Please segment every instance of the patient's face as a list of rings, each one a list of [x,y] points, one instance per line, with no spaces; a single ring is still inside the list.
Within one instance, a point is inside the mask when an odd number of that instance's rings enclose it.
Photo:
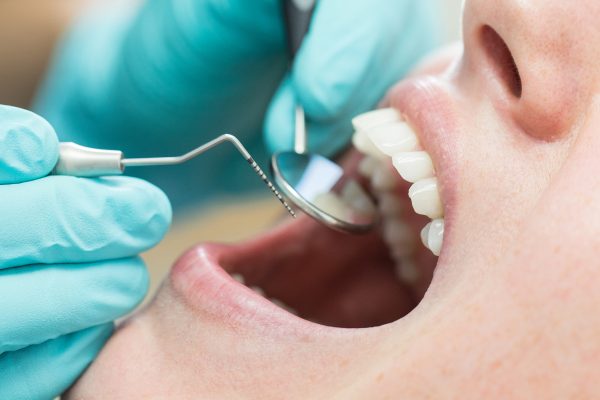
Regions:
[[[599,1],[525,0],[466,0],[464,20],[464,51],[438,76],[417,76],[390,90],[386,105],[395,108],[357,121],[356,146],[368,155],[360,162],[355,154],[347,164],[369,183],[383,218],[380,230],[365,236],[344,236],[302,218],[247,244],[229,247],[202,244],[180,259],[152,304],[121,327],[70,395],[75,398],[134,398],[287,399],[340,398],[586,398],[600,390],[600,290],[600,100],[596,95],[600,86],[600,5]],[[428,247],[440,254],[439,260],[421,244],[420,230],[431,218],[416,215],[419,211],[437,220],[423,235]],[[407,149],[425,151],[431,156],[442,206],[437,205],[436,185],[425,153],[405,154]],[[247,286],[259,286],[267,293],[265,299],[229,276],[243,276]],[[299,314],[298,318],[267,298],[280,299]],[[394,167],[416,183],[407,198],[408,186]],[[405,119],[419,139],[414,141],[397,117]]]

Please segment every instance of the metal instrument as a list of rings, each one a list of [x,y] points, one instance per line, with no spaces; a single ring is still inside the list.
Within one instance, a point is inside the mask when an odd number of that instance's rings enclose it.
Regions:
[[[95,177],[109,175],[122,175],[126,167],[159,166],[174,165],[184,163],[224,142],[231,142],[291,215],[295,217],[295,213],[286,202],[250,154],[238,139],[230,134],[224,134],[182,155],[170,157],[134,158],[124,158],[123,152],[115,150],[96,149],[82,146],[72,142],[60,143],[59,159],[51,174],[58,175],[65,175],[83,177]]]

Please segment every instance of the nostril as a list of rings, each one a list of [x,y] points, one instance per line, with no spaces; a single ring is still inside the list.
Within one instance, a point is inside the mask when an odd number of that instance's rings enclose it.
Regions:
[[[483,47],[490,61],[503,82],[509,90],[515,97],[520,98],[522,94],[522,83],[520,74],[518,68],[509,48],[505,42],[495,30],[486,24],[482,28],[480,36]]]

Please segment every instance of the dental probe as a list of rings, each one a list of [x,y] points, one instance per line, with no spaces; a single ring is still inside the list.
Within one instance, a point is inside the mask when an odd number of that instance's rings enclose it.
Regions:
[[[108,150],[85,147],[72,142],[63,142],[59,144],[59,159],[52,172],[53,175],[64,175],[82,177],[96,177],[108,175],[121,175],[127,167],[156,166],[177,165],[188,161],[224,142],[232,143],[257,174],[291,215],[295,218],[296,214],[287,203],[240,141],[234,136],[230,134],[224,134],[180,156],[141,158],[124,158],[123,152],[116,150]]]

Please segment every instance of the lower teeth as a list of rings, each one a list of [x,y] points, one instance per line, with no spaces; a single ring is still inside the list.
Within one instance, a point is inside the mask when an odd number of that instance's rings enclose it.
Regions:
[[[298,315],[297,311],[280,300],[275,298],[268,299],[275,305],[280,308],[294,315]],[[238,273],[231,273],[231,278],[245,286],[245,279],[243,275]],[[249,288],[256,293],[262,297],[266,297],[265,292],[261,287],[255,286],[250,286]]]
[[[396,198],[393,194],[380,194],[379,199],[378,208],[381,215],[389,218],[393,217],[397,217],[401,215],[403,208],[401,201]]]
[[[265,297],[265,293],[263,289],[259,287],[255,286],[253,286],[249,288],[254,291],[256,293],[262,297]]]
[[[396,267],[396,275],[399,280],[407,284],[411,285],[415,284],[418,280],[420,276],[419,270],[416,265],[411,259],[406,259],[402,261]]]
[[[399,219],[389,219],[384,222],[383,231],[383,236],[392,251],[392,254],[397,254],[400,256],[406,256],[414,254],[414,239],[413,234],[409,226]]]
[[[403,220],[401,216],[404,207],[394,192],[397,184],[397,178],[384,161],[368,155],[361,160],[358,168],[359,173],[370,180],[372,188],[378,201],[378,210],[383,220],[383,238],[388,247],[391,257],[397,263],[396,276],[402,282],[412,285],[419,279],[419,271],[413,260],[416,242],[415,237],[411,229]]]
[[[359,163],[358,168],[358,172],[364,177],[370,179],[372,176],[375,170],[378,166],[379,161],[375,158],[371,156],[365,156]]]
[[[282,309],[292,314],[297,316],[298,314],[298,312],[294,309],[286,304],[280,300],[273,298],[271,298],[270,301],[277,306]]]

